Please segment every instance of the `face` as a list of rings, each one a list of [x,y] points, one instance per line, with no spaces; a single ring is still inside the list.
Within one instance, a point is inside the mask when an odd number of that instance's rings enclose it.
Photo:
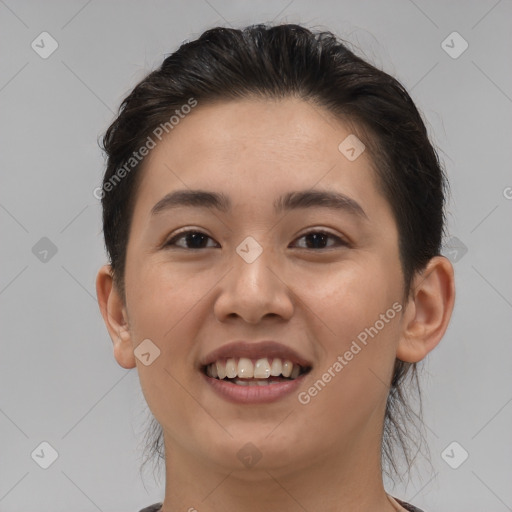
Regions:
[[[231,469],[242,469],[243,455],[262,456],[257,466],[262,469],[299,468],[344,456],[379,439],[400,334],[403,282],[398,249],[398,231],[389,205],[379,190],[368,149],[354,160],[337,148],[352,131],[324,110],[298,99],[278,100],[245,100],[197,106],[148,155],[137,196],[127,250],[125,315],[132,350],[147,338],[161,352],[148,366],[134,358],[147,404],[164,430],[166,449],[175,454],[186,453],[205,464]],[[197,191],[223,195],[231,207],[215,208],[207,197],[191,205],[161,200],[175,191]],[[271,376],[265,385],[244,386],[256,366],[260,375],[287,373],[287,359],[300,368],[296,379]],[[218,359],[217,377],[226,362],[241,383],[221,381],[203,366]],[[320,193],[338,194],[337,201],[317,201]],[[309,191],[310,202],[292,200]]]

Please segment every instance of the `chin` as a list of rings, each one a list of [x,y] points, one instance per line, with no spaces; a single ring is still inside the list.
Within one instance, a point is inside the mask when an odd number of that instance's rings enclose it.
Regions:
[[[240,433],[235,434],[232,428],[227,425],[227,430],[233,434],[232,438],[226,434],[214,435],[215,439],[210,438],[208,442],[204,443],[205,437],[201,437],[200,443],[204,445],[204,456],[214,464],[220,465],[228,471],[234,471],[238,477],[248,479],[252,481],[268,479],[268,471],[292,472],[306,465],[306,461],[311,461],[314,453],[312,446],[311,453],[298,438],[307,438],[306,432],[301,436],[283,430],[279,436],[271,436],[272,428],[257,426],[247,429],[240,428]],[[280,423],[274,421],[273,428]]]

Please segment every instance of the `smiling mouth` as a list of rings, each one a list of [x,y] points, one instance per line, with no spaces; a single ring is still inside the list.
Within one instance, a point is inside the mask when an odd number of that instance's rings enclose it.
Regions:
[[[223,358],[202,367],[203,373],[213,379],[226,382],[241,386],[267,386],[284,382],[292,381],[303,375],[307,374],[311,371],[311,367],[304,367],[286,359],[282,359],[277,357],[253,359],[242,357],[240,358]]]

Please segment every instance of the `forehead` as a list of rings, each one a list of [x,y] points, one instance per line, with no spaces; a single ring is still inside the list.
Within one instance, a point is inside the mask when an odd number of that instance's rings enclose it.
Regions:
[[[162,153],[173,151],[173,160],[179,164],[185,158],[185,164],[189,163],[191,155],[197,158],[207,158],[219,164],[225,161],[231,162],[244,156],[257,157],[254,161],[278,163],[285,159],[297,163],[306,157],[306,160],[338,158],[339,154],[337,142],[340,136],[349,134],[348,128],[335,119],[326,111],[320,109],[305,101],[293,98],[279,100],[259,99],[247,99],[203,105],[199,104],[192,113],[185,117],[149,156],[149,162],[166,157]],[[264,146],[265,152],[260,152]]]
[[[350,126],[336,119],[326,110],[299,99],[290,98],[281,100],[247,99],[203,105],[199,102],[193,111],[182,119],[151,151],[144,162],[143,174],[137,195],[136,210],[140,213],[149,212],[156,202],[169,191],[188,188],[221,191],[232,198],[235,205],[254,209],[255,204],[268,203],[271,209],[275,198],[291,191],[317,188],[335,190],[351,197],[358,202],[369,203],[368,208],[387,207],[376,186],[372,160],[366,150],[352,162],[339,148],[341,142],[353,136]]]

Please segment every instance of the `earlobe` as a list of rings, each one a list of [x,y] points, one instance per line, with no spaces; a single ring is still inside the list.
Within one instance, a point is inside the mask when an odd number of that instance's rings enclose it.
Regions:
[[[453,267],[450,261],[442,256],[436,256],[430,260],[425,269],[414,278],[408,303],[404,309],[403,326],[396,356],[400,360],[408,362],[417,362],[421,360],[438,345],[448,326],[453,311],[455,296],[455,288]]]
[[[99,307],[106,326],[113,343],[114,355],[119,365],[127,369],[134,368],[136,365],[133,345],[128,325],[126,309],[121,297],[113,282],[112,274],[110,265],[103,265],[98,272],[96,280],[96,290]]]
[[[114,355],[116,360],[120,366],[126,369],[133,369],[136,365],[133,346],[132,342],[131,337],[128,330],[124,329],[125,330],[121,330],[117,339],[118,340],[114,340]]]

